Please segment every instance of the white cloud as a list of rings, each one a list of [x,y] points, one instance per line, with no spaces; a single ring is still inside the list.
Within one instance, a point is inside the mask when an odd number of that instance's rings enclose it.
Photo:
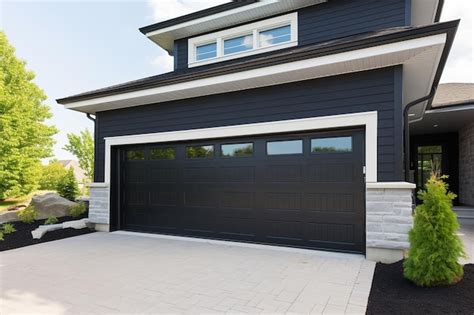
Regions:
[[[210,7],[229,2],[229,0],[149,0],[149,4],[153,11],[153,18],[156,22],[165,20],[190,13]]]
[[[169,56],[167,52],[163,51],[160,54],[152,60],[151,64],[156,67],[158,68],[159,72],[164,73],[164,72],[168,72],[173,70],[173,64],[174,62],[173,57]]]
[[[459,0],[455,1],[445,1],[441,21],[445,21],[461,19],[461,21],[456,35],[452,49],[441,80],[442,83],[451,82],[474,82],[474,65],[473,58],[474,60],[473,41],[474,43],[473,23],[474,1],[470,0]]]
[[[152,10],[153,21],[157,22],[173,18],[187,14],[210,7],[229,2],[228,0],[149,0],[148,3]],[[163,51],[151,61],[151,64],[158,68],[159,72],[167,72],[173,70],[173,57],[170,57],[167,53]]]

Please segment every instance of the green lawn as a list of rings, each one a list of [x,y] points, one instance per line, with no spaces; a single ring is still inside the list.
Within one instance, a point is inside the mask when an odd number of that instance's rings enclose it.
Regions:
[[[22,205],[22,204],[27,206],[31,201],[32,197],[36,194],[40,195],[45,194],[50,192],[54,192],[55,191],[41,190],[37,190],[25,196],[10,198],[8,198],[2,201],[0,201],[0,212],[6,211],[9,207],[18,205]]]

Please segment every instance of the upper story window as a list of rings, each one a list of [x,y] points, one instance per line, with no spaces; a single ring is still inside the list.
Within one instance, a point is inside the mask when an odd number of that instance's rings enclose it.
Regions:
[[[217,46],[215,42],[213,43],[201,45],[196,47],[196,60],[203,60],[212,58],[216,58]]]
[[[221,31],[188,39],[188,66],[193,67],[261,53],[294,46],[298,45],[297,18],[297,12],[280,16]]]

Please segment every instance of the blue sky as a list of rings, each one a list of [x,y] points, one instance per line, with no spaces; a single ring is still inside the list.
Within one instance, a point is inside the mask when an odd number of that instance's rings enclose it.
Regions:
[[[84,114],[66,110],[55,102],[55,99],[77,93],[173,70],[170,57],[138,31],[139,27],[221,3],[227,0],[176,0],[122,1],[82,1],[0,0],[0,28],[6,32],[10,42],[16,49],[17,56],[27,61],[27,67],[36,73],[35,81],[49,97],[47,101],[54,116],[48,123],[56,125],[60,131],[56,136],[55,157],[61,159],[74,158],[62,149],[66,142],[66,134],[72,132],[76,133],[85,128],[92,130],[93,126]],[[473,67],[473,33],[472,14],[474,7],[472,0],[447,0],[441,20],[463,19],[442,82],[474,82],[472,71]]]

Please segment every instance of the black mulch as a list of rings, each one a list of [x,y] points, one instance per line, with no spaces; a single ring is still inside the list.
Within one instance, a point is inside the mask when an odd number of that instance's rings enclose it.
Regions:
[[[4,241],[0,241],[0,252],[3,251],[22,247],[71,237],[91,233],[95,231],[87,228],[83,229],[75,229],[69,228],[48,232],[40,239],[33,239],[31,232],[40,225],[44,224],[44,220],[38,220],[31,224],[27,224],[19,221],[9,223],[12,223],[17,231],[11,234],[4,235]],[[70,216],[58,218],[58,224],[66,221],[77,220],[87,217],[87,214],[74,218]]]
[[[374,277],[368,303],[367,314],[467,314],[471,315],[474,314],[474,264],[469,264],[464,266],[464,276],[461,282],[455,285],[438,287],[418,287],[403,277],[403,266],[401,261],[396,263],[387,265],[379,263],[376,266]]]

